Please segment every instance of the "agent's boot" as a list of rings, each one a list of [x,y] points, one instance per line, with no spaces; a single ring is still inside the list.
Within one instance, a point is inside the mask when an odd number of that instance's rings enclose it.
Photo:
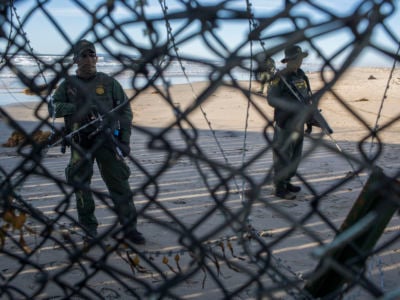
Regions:
[[[140,232],[135,229],[127,233],[126,234],[125,238],[129,241],[135,244],[139,245],[143,245],[147,242],[146,241],[144,237]]]
[[[287,189],[283,186],[280,185],[275,188],[275,196],[280,197],[278,198],[289,200],[294,200],[296,197],[296,195]]]
[[[301,187],[299,186],[294,185],[290,183],[287,183],[286,188],[289,192],[297,193],[301,191]]]
[[[83,225],[82,227],[84,231],[83,241],[86,243],[90,243],[95,239],[96,239],[98,233],[97,230],[97,226],[87,226]]]

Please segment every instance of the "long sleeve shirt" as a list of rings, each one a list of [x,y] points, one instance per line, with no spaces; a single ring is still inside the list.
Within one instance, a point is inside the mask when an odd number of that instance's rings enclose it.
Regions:
[[[271,82],[268,89],[267,101],[274,109],[274,120],[279,127],[284,128],[294,127],[299,128],[304,125],[305,120],[301,113],[305,107],[305,103],[301,103],[291,91],[284,81],[279,77],[282,76],[285,80],[295,91],[299,93],[302,98],[307,99],[309,98],[310,92],[309,81],[303,70],[299,69],[295,72],[288,72],[284,70],[280,73],[282,75],[276,77]]]
[[[97,115],[103,115],[112,110],[120,104],[121,108],[116,110],[112,115],[108,115],[108,120],[109,124],[118,122],[120,127],[120,140],[125,143],[129,143],[131,132],[131,127],[133,116],[131,108],[126,95],[122,87],[117,80],[101,72],[97,72],[93,78],[85,79],[75,76],[70,76],[60,84],[53,96],[53,100],[55,117],[64,117],[66,121],[66,127],[71,127],[73,123],[81,126],[87,121],[86,116],[94,112]],[[126,105],[121,105],[122,103],[126,103]],[[74,128],[67,128],[71,130]]]

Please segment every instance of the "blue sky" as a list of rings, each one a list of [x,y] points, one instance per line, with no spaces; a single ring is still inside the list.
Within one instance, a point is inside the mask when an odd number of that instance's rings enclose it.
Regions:
[[[91,14],[87,13],[75,1],[59,0],[49,0],[43,6],[44,10],[53,18],[62,29],[62,33],[56,30],[53,24],[49,21],[49,17],[39,10],[35,10],[36,1],[16,1],[17,12],[25,22],[23,27],[29,39],[34,52],[38,54],[66,54],[70,49],[68,41],[75,41],[80,38],[94,39],[93,32],[99,37],[104,38],[107,49],[98,49],[98,53],[105,52],[132,54],[137,54],[133,48],[125,47],[114,38],[116,37],[123,38],[120,32],[112,33],[103,25],[97,24],[94,31],[88,31],[92,23]],[[249,51],[249,42],[242,47],[250,28],[247,21],[221,21],[215,32],[227,48],[231,51],[240,47],[240,53],[245,53]],[[325,55],[329,57],[353,38],[349,28],[333,31],[314,40],[315,45]],[[372,41],[393,52],[397,50],[399,38],[400,18],[399,8],[397,6],[395,11],[391,17],[385,20],[387,26],[397,34],[395,41],[379,28],[374,31]],[[351,15],[355,8],[364,3],[364,10],[368,10],[370,1],[354,0],[321,0],[313,2],[340,16]],[[284,9],[284,0],[250,0],[255,17],[266,17],[274,15]],[[184,44],[180,45],[179,53],[197,58],[216,58],[199,38],[189,40]],[[123,31],[137,44],[144,47],[149,47],[149,36],[145,34],[146,28],[143,24],[136,23],[135,25],[123,25]],[[366,49],[356,63],[369,66],[391,65],[393,61],[380,53]],[[294,14],[307,16],[311,22],[316,23],[327,20],[328,15],[305,4],[297,6]],[[293,26],[289,20],[282,19],[273,23],[263,34],[268,36],[272,34],[284,33],[289,30],[293,30]],[[183,30],[179,38],[187,37],[192,33],[198,31],[198,22],[186,27],[184,21],[179,22],[170,22],[174,33]],[[120,24],[133,19],[132,12],[118,4],[113,12],[113,20]],[[162,17],[162,12],[159,0],[147,0],[148,5],[144,7],[147,17]],[[106,1],[92,0],[90,1],[80,1],[88,10],[92,12]],[[181,1],[166,0],[169,12],[182,10],[183,6]],[[233,0],[228,3],[230,8],[239,8],[245,11],[246,7],[246,0]],[[156,24],[156,30],[160,33],[160,38],[165,40],[166,32],[165,22],[161,21]],[[266,39],[265,48],[270,47],[282,42],[282,38]],[[197,0],[204,5],[218,3],[218,0]],[[223,47],[212,41],[212,43],[222,55],[224,52]],[[252,43],[253,51],[261,50],[260,43]],[[97,12],[96,16],[101,17],[106,14],[106,9],[104,8]],[[311,50],[308,60],[317,59],[317,55]],[[301,46],[306,49],[312,48],[307,42],[302,42]],[[112,27],[111,20],[106,18],[105,25],[110,28]],[[3,51],[5,44],[4,39],[0,44],[0,50]],[[276,53],[276,59],[282,58],[283,53]],[[131,4],[135,1],[125,1]],[[366,26],[361,23],[358,27]],[[337,59],[342,59],[343,55]]]

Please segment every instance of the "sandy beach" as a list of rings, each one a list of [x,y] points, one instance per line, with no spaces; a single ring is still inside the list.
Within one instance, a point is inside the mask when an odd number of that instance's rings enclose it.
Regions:
[[[236,230],[241,224],[244,202],[251,203],[249,221],[273,255],[271,264],[293,281],[290,289],[264,275],[260,280],[271,289],[265,299],[272,295],[279,299],[291,299],[290,291],[299,292],[308,274],[312,273],[319,261],[314,252],[320,241],[328,243],[336,236],[332,226],[339,228],[367,181],[371,167],[364,157],[378,157],[374,164],[382,168],[387,176],[397,176],[400,169],[400,70],[396,69],[389,82],[390,69],[376,68],[355,68],[350,70],[320,99],[319,107],[335,133],[330,136],[322,135],[319,127],[305,140],[304,157],[299,169],[300,177],[293,180],[303,187],[296,200],[282,200],[274,197],[269,175],[272,167],[272,155],[267,139],[272,137],[273,130],[266,120],[272,120],[273,113],[264,96],[256,94],[258,82],[239,82],[241,89],[226,85],[209,90],[207,82],[171,86],[167,102],[165,89],[148,88],[132,99],[131,104],[134,114],[133,131],[131,139],[132,157],[128,162],[132,172],[130,182],[135,194],[135,204],[139,213],[139,229],[147,239],[146,246],[138,246],[132,257],[137,256],[143,269],[134,271],[125,250],[116,250],[118,231],[115,225],[115,215],[109,207],[110,201],[97,198],[96,214],[100,223],[101,243],[83,254],[80,262],[68,267],[70,257],[81,245],[81,233],[75,222],[77,217],[73,196],[67,196],[71,189],[63,184],[65,167],[69,159],[69,152],[62,154],[59,146],[51,148],[38,160],[24,159],[32,153],[29,147],[0,147],[0,164],[3,172],[17,178],[23,168],[27,175],[19,186],[21,198],[52,220],[59,216],[50,237],[41,244],[43,225],[29,215],[25,224],[33,231],[23,230],[26,246],[33,251],[28,265],[22,269],[18,255],[25,255],[18,242],[18,230],[14,232],[15,240],[5,239],[4,253],[0,252],[1,278],[10,286],[16,286],[39,300],[64,295],[58,282],[72,286],[85,280],[84,293],[90,298],[125,299],[158,297],[149,293],[155,286],[159,292],[169,290],[168,298],[197,299],[220,299],[224,297],[223,287],[230,292],[237,291],[235,299],[256,299],[256,283],[241,287],[261,269],[267,254],[263,252],[256,263],[253,257],[264,245],[251,239],[248,249],[243,246]],[[47,106],[30,103],[2,106],[5,113],[0,119],[0,144],[4,144],[17,126],[29,133],[37,129],[48,130],[52,120],[48,119]],[[368,261],[367,275],[371,282],[387,292],[398,288],[400,269],[399,240],[388,244]],[[212,257],[195,257],[206,262],[207,268],[196,268],[188,249],[199,240],[218,256],[219,268]],[[397,212],[387,226],[376,247],[383,244],[399,234],[400,222]],[[175,108],[184,113],[188,108],[187,121],[180,124],[195,142],[196,148],[187,146],[184,135],[177,125]],[[346,299],[375,299],[364,288],[357,286],[346,294]],[[319,73],[309,73],[309,77],[314,94],[324,86]],[[105,193],[106,189],[96,167],[91,186],[100,193]],[[259,190],[256,198],[242,199],[239,192],[244,187]],[[42,269],[51,282],[40,289]],[[359,175],[346,181],[347,176],[364,165]],[[379,131],[373,141],[369,136],[376,124]],[[231,174],[242,167],[246,169],[232,178]],[[319,201],[317,209],[311,205],[317,197]],[[202,101],[201,106],[193,104],[198,97]],[[132,97],[135,91],[127,90],[128,97]],[[113,275],[119,270],[120,282]],[[249,102],[246,93],[250,93],[251,104],[248,111]],[[60,127],[62,119],[57,119],[55,125]],[[96,263],[100,258],[106,262],[102,265]],[[16,122],[10,125],[9,118]]]

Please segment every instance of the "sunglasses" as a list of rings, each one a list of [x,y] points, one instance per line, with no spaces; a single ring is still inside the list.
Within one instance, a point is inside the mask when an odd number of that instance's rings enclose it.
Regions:
[[[94,52],[86,52],[88,53],[84,53],[79,56],[81,58],[85,58],[89,57],[94,58],[96,57],[96,53]]]

